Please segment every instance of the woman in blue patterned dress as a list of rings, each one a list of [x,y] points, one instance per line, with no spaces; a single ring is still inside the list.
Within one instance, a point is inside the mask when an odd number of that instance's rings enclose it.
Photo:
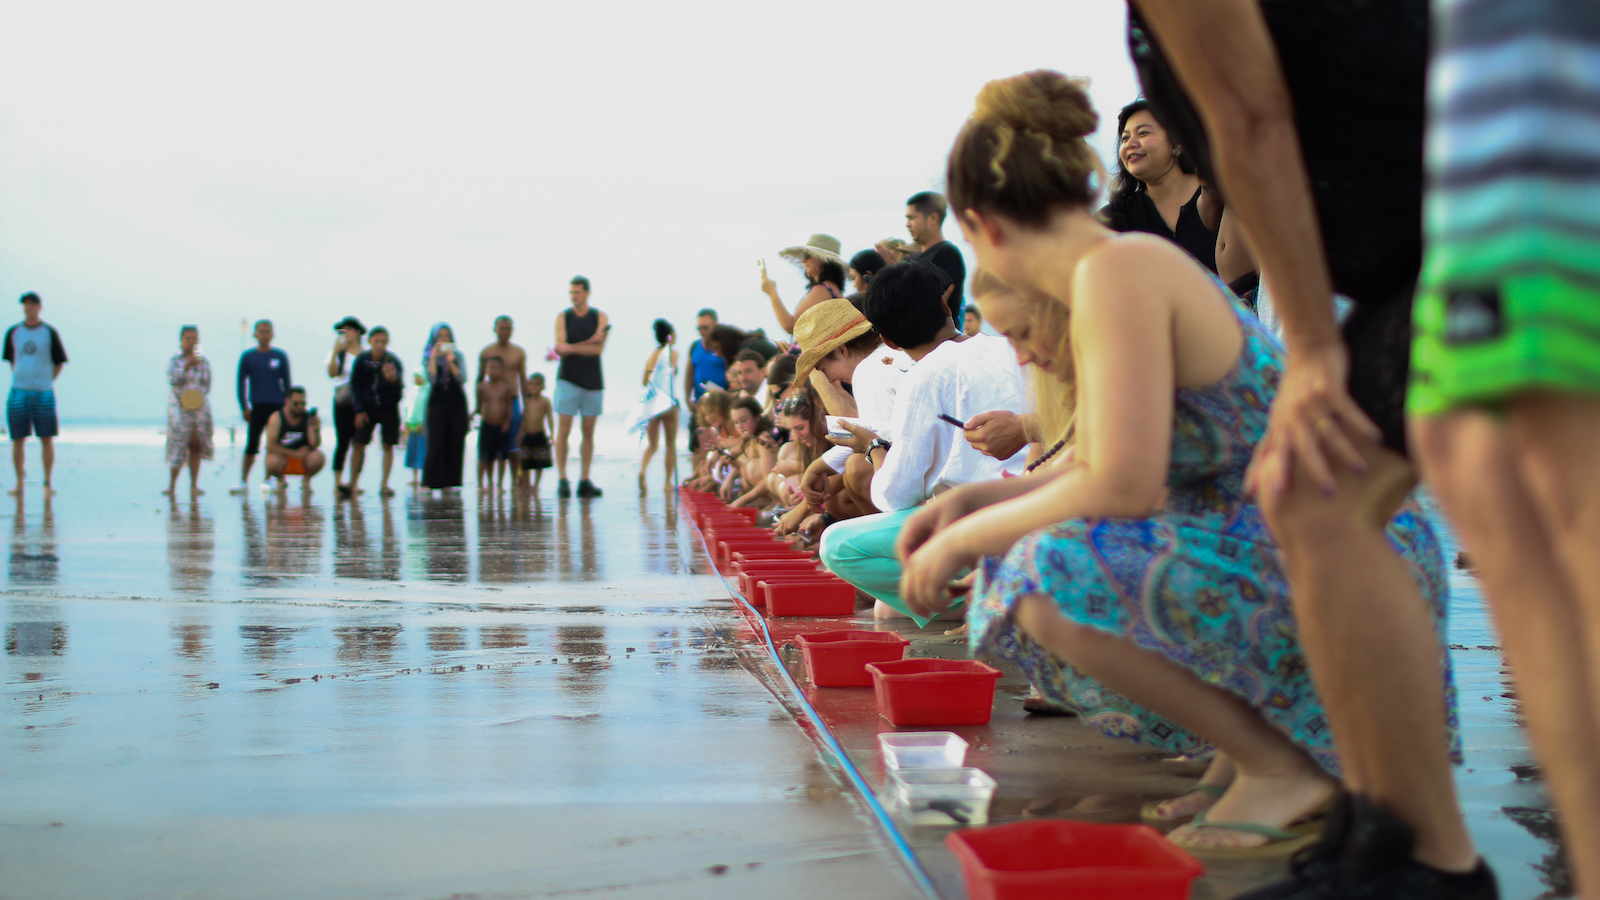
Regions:
[[[930,614],[949,604],[943,587],[963,569],[989,557],[969,619],[973,648],[1010,658],[1054,701],[1078,710],[1099,728],[1181,754],[1225,753],[1237,770],[1231,786],[1197,822],[1173,831],[1172,840],[1191,848],[1248,848],[1293,837],[1283,830],[1325,805],[1336,790],[1340,764],[1300,647],[1279,554],[1257,508],[1244,496],[1243,478],[1282,370],[1281,349],[1224,287],[1180,250],[1157,238],[1111,233],[1090,212],[1098,161],[1083,139],[1098,121],[1080,85],[1056,73],[1036,72],[986,85],[949,158],[949,197],[982,268],[1016,290],[1010,302],[985,305],[985,317],[1018,346],[1019,356],[1073,387],[1072,444],[1027,476],[952,489],[907,522],[902,532],[903,595],[917,611]],[[1442,556],[1425,520],[1413,506],[1396,517],[1389,534],[1408,554],[1439,619],[1443,619]]]

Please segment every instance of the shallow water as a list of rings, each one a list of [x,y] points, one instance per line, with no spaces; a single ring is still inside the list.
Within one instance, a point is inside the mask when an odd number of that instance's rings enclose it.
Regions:
[[[810,895],[822,888],[848,896],[910,896],[914,893],[874,825],[783,704],[736,659],[735,620],[716,581],[695,573],[692,532],[659,488],[642,501],[633,486],[632,441],[603,431],[596,479],[608,494],[597,502],[555,501],[550,474],[540,502],[520,504],[475,495],[377,497],[374,469],[358,502],[335,502],[327,475],[314,494],[228,496],[237,466],[224,436],[198,502],[166,500],[159,445],[147,433],[114,430],[60,446],[59,495],[46,505],[36,489],[0,512],[10,529],[3,609],[7,693],[0,736],[0,864],[6,896],[447,896],[456,892],[525,897],[616,889],[649,896]],[[1458,776],[1471,828],[1513,899],[1569,894],[1542,790],[1474,580],[1454,571],[1452,633],[1468,759]]]

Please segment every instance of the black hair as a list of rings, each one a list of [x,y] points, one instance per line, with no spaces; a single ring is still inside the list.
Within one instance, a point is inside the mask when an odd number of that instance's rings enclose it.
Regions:
[[[798,357],[790,354],[781,354],[773,359],[768,367],[767,382],[769,386],[786,387],[793,383]]]
[[[978,307],[974,304],[967,304],[964,309],[964,315],[971,315],[977,318],[981,324],[983,320],[983,316]]]
[[[703,317],[708,317],[712,318],[714,322],[718,321],[718,314],[714,309],[708,308],[702,308],[697,314],[696,318]]]
[[[850,259],[850,268],[852,268],[863,277],[864,281],[869,282],[872,276],[887,265],[887,261],[874,249],[870,248],[859,252]]]
[[[267,319],[263,319],[255,322],[251,330],[259,329],[264,324],[272,328],[272,321]]]
[[[530,373],[526,376],[526,380],[529,381],[537,379],[543,383],[546,379],[545,375],[541,372],[537,372]]]
[[[930,191],[916,193],[906,201],[907,206],[914,208],[919,214],[936,214],[940,225],[942,226],[947,216],[948,202],[942,194]]]
[[[731,423],[733,410],[744,409],[757,421],[756,434],[770,431],[773,426],[772,420],[766,416],[759,401],[752,397],[739,397],[731,403],[729,413],[729,418]]]
[[[710,337],[718,355],[731,364],[735,356],[748,336],[745,332],[731,325],[719,324],[713,329]]]
[[[654,321],[652,325],[655,337],[658,345],[665,345],[670,337],[676,334],[672,325],[666,320],[660,317]]]
[[[291,386],[288,390],[286,396],[297,394],[306,395],[306,389],[302,386]]]
[[[580,275],[581,276],[574,276],[569,283],[572,285],[579,285],[583,287],[585,291],[591,291],[591,284],[588,278]]]
[[[180,327],[180,339],[181,341],[182,335],[190,331],[194,331],[198,335],[198,329],[197,325],[187,324]]]
[[[916,347],[930,342],[949,321],[950,314],[943,300],[944,293],[951,283],[949,277],[931,263],[922,259],[914,259],[886,267],[872,280],[861,310],[877,332],[885,339],[902,348]]]
[[[1129,197],[1144,189],[1143,183],[1129,173],[1123,163],[1120,152],[1122,137],[1128,119],[1140,112],[1148,112],[1167,133],[1170,141],[1172,134],[1159,115],[1146,100],[1139,99],[1123,107],[1119,113],[1116,136],[1117,146],[1115,170],[1111,182],[1110,194],[1112,199],[1119,199]],[[1193,175],[1196,171],[1195,162],[1186,154],[1179,152],[1176,157],[1181,172]]]
[[[370,343],[371,338],[381,334],[387,337],[389,333],[386,327],[380,325],[372,327],[367,334],[367,338]]]
[[[735,363],[748,361],[756,363],[758,368],[766,367],[766,359],[760,352],[753,349],[741,349],[735,355],[733,361]]]
[[[842,291],[843,287],[847,280],[847,275],[844,265],[833,259],[819,259],[821,266],[819,278],[808,283],[808,289],[823,283],[832,283],[834,287]]]
[[[495,318],[493,324],[496,328],[501,320],[514,324],[511,316],[507,315],[500,315]]]
[[[43,304],[38,294],[33,292],[26,292],[19,299],[19,304],[24,304],[30,301]]]

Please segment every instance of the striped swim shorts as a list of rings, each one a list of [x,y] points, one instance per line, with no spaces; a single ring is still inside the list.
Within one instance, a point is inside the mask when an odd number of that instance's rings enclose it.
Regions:
[[[9,393],[7,407],[8,426],[11,439],[16,440],[32,436],[51,438],[57,436],[58,430],[55,402],[53,391],[22,390],[13,388]]]

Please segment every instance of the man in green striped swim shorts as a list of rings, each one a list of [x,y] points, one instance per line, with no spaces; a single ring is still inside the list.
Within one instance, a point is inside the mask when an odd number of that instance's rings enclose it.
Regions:
[[[1590,0],[1456,0],[1435,3],[1435,52],[1429,79],[1428,190],[1425,209],[1426,254],[1416,305],[1408,408],[1412,438],[1426,478],[1449,515],[1482,579],[1516,679],[1518,696],[1560,820],[1579,896],[1600,894],[1600,583],[1600,5]]]

